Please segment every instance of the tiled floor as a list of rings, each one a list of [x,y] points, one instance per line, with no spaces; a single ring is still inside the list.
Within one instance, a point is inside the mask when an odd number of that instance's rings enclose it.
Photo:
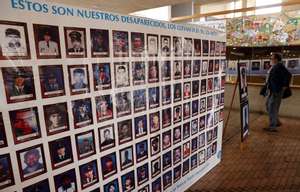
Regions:
[[[259,114],[251,114],[250,118],[251,126],[250,124],[251,134],[246,142],[241,149],[240,142],[240,124],[238,112],[233,112],[223,142],[223,155],[221,163],[213,169],[206,175],[189,189],[189,191],[202,192],[300,192],[300,120],[284,118],[280,118],[283,124],[279,129],[279,132],[271,133],[263,131],[263,127],[268,125],[268,120],[267,116]]]

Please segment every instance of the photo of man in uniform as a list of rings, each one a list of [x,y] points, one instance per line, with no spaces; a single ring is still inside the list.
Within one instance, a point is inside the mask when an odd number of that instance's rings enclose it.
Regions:
[[[174,66],[173,64],[174,71],[173,69],[174,73],[174,79],[180,79],[182,76],[182,61],[177,61],[179,60],[175,61],[174,62]]]
[[[37,107],[32,107],[34,108],[29,108],[12,111],[9,112],[11,122],[12,130],[14,135],[15,141],[15,143],[19,143],[31,140],[37,138],[41,137],[40,128],[38,114]]]
[[[149,180],[149,176],[148,163],[145,164],[137,168],[137,179],[138,185],[140,185],[144,183]]]
[[[94,133],[93,131],[92,131],[87,131],[89,132],[80,133],[75,135],[78,155],[78,159],[81,159],[89,156],[95,153]]]
[[[147,158],[148,158],[148,144],[147,140],[143,140],[145,141],[142,141],[136,144],[136,158],[137,162],[139,162]]]
[[[125,120],[125,121],[118,122],[118,132],[119,144],[122,144],[128,142],[132,140],[132,123],[130,118],[129,120]]]
[[[149,61],[148,64],[148,82],[151,83],[155,82],[159,82],[159,65],[158,61]]]
[[[63,69],[61,65],[54,65],[49,66],[40,66],[39,69],[41,85],[42,94],[43,98],[47,98],[52,97],[61,96],[65,94]]]
[[[70,137],[65,137],[60,139],[52,141],[49,144],[49,148],[51,156],[52,166],[54,168],[58,168],[71,163],[73,162],[72,147]]]
[[[201,56],[201,45],[202,47],[201,43],[201,39],[194,39],[194,56]]]
[[[133,82],[134,85],[140,85],[145,83],[145,63],[143,62],[132,62],[132,64]]]
[[[37,56],[41,58],[59,58],[60,56],[60,52],[59,41],[60,43],[59,36],[59,31],[57,26],[44,25],[40,25],[34,24],[33,27],[34,27],[35,37],[36,44],[38,48]]]
[[[80,177],[81,181],[82,189],[84,189],[89,186],[93,185],[94,183],[98,182],[98,174],[97,163],[94,159],[94,161],[88,163],[80,166],[79,168],[80,172]]]
[[[122,170],[123,170],[133,165],[133,150],[132,146],[121,150],[120,151],[120,165]]]
[[[94,87],[96,91],[99,90],[103,90],[110,89],[111,87],[111,76],[110,63],[97,63],[93,64],[93,71],[94,83]]]
[[[76,192],[77,190],[76,180],[76,176],[75,169],[71,169],[71,170],[65,172],[58,175],[54,176],[55,187],[57,192]]]
[[[24,101],[31,100],[35,99],[35,94],[34,81],[33,76],[32,67],[9,67],[5,68],[2,68],[2,72],[3,76],[7,99],[7,103],[12,103]]]
[[[128,36],[128,32],[124,31],[117,31],[113,30],[112,32],[113,36],[113,47],[114,57],[128,57],[129,55],[129,45]]]
[[[59,132],[65,131],[69,129],[68,124],[68,119],[67,104],[65,103],[60,103],[56,104],[50,105],[45,105],[44,108],[44,114],[46,125],[47,133],[50,135],[55,134]]]
[[[144,116],[135,117],[134,121],[135,129],[135,138],[138,138],[147,134],[147,117],[146,115],[142,115]]]
[[[109,32],[108,30],[94,29],[90,29],[91,39],[91,47],[92,57],[109,57]]]
[[[103,179],[105,179],[116,173],[117,173],[116,157],[116,153],[115,152],[110,154],[109,154],[105,156],[101,157],[101,163]]]
[[[151,87],[153,88],[149,88],[148,92],[149,102],[149,107],[150,109],[155,108],[159,106],[160,102],[159,97],[160,99],[159,91],[159,87]]]
[[[134,108],[134,112],[138,112],[142,111],[146,109],[146,91],[145,89],[142,89],[138,90],[134,90],[133,92]]]
[[[183,52],[184,56],[192,56],[193,44],[193,40],[190,38],[184,38],[183,47]]]
[[[88,70],[88,66],[86,65],[84,66],[69,66],[70,83],[71,85],[70,89],[72,94],[86,93],[89,92],[89,85]]]
[[[116,88],[125,87],[129,86],[130,85],[129,68],[129,63],[127,62],[117,62],[119,63],[114,63],[115,75],[115,84]]]
[[[0,33],[1,51],[2,55],[0,56],[9,57],[23,57],[30,56],[29,49],[28,49],[26,44],[28,41],[26,24],[17,23],[12,24],[8,23],[0,23]]]
[[[96,111],[98,122],[100,122],[108,120],[113,118],[113,108],[112,99],[111,95],[103,95],[95,98],[96,104]]]
[[[121,175],[122,187],[122,191],[125,192],[129,192],[134,190],[135,188],[135,182],[134,178],[135,176],[134,171],[132,171],[128,173],[122,176]]]
[[[161,68],[161,76],[163,81],[167,81],[171,80],[171,65],[170,61],[161,61],[163,62]]]
[[[147,34],[149,35],[147,35],[147,39],[148,55],[151,56],[157,56],[158,54],[158,35]]]
[[[75,128],[78,128],[86,126],[92,124],[93,122],[92,116],[91,101],[88,97],[87,99],[81,99],[73,101],[72,102],[72,107],[74,122]]]
[[[171,102],[171,85],[165,85],[167,86],[162,86],[162,92],[161,90],[162,94],[162,104],[165,105],[170,104]]]
[[[110,126],[104,126],[106,127],[99,128],[100,147],[101,152],[102,151],[110,148],[115,146],[115,139],[114,126],[112,125],[108,125]]]
[[[67,39],[66,37],[67,45],[67,54],[69,55],[84,56],[85,54],[85,29],[78,29],[74,30],[66,28],[65,29],[65,33],[67,33]]]
[[[43,153],[42,146],[39,145],[39,146],[33,148],[27,149],[21,152],[19,150],[18,154],[19,160],[20,158],[22,173],[22,178],[26,179],[28,177],[34,175],[39,175],[46,171],[46,168],[44,164],[44,158],[42,157]]]
[[[143,55],[144,53],[145,46],[144,39],[144,34],[142,33],[135,32],[131,32],[131,40],[132,52],[132,56],[135,57],[139,57]]]
[[[119,117],[131,114],[131,97],[130,99],[131,95],[130,92],[123,92],[121,93],[117,93],[116,96],[116,103],[117,117]]]
[[[104,186],[104,192],[119,192],[119,186],[118,179],[116,179],[112,181],[105,185]],[[100,190],[98,191],[100,192]]]
[[[173,37],[174,54],[176,56],[182,56],[182,38],[180,37]]]
[[[151,156],[153,156],[159,153],[160,151],[160,135],[159,135],[155,137],[152,137],[150,140],[151,152]]]
[[[171,42],[171,37],[169,36],[161,36],[161,55],[164,56],[170,56]]]

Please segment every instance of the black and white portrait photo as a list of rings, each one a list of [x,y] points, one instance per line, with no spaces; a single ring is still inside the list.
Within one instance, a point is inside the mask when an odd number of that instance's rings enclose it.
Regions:
[[[65,38],[66,50],[67,57],[71,58],[73,57],[77,58],[81,58],[86,57],[87,53],[86,46],[86,33],[85,28],[66,27],[64,27]]]

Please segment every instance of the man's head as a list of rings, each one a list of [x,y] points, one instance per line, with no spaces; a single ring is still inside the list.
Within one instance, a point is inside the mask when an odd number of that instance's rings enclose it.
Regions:
[[[66,151],[66,149],[64,145],[65,144],[62,144],[60,143],[57,148],[57,153],[60,157],[61,156],[65,155]]]
[[[24,157],[24,161],[27,166],[30,167],[31,167],[37,164],[40,158],[40,154],[38,150],[36,149],[33,149],[29,150],[29,151],[25,153]]]
[[[83,83],[85,76],[84,70],[80,68],[78,68],[74,70],[73,73],[74,81],[77,83]]]
[[[45,31],[43,35],[44,40],[48,42],[51,40],[51,36],[49,31]]]
[[[280,53],[271,53],[271,65],[273,65],[277,64],[282,61],[282,54]]]
[[[62,116],[61,116],[59,111],[54,108],[51,108],[49,111],[49,121],[53,127],[58,127],[62,118]]]
[[[109,129],[105,129],[104,132],[104,138],[105,140],[110,139],[111,135],[110,134],[110,130]]]
[[[81,33],[80,33],[77,31],[71,31],[73,32],[69,33],[69,37],[70,37],[73,48],[81,48],[81,41],[82,43],[81,36],[82,36]]]

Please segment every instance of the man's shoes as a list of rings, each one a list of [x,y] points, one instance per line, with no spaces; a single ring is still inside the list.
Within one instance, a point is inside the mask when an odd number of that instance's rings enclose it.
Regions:
[[[263,128],[263,130],[270,132],[277,132],[279,131],[275,128],[271,128],[270,127],[266,128]]]

